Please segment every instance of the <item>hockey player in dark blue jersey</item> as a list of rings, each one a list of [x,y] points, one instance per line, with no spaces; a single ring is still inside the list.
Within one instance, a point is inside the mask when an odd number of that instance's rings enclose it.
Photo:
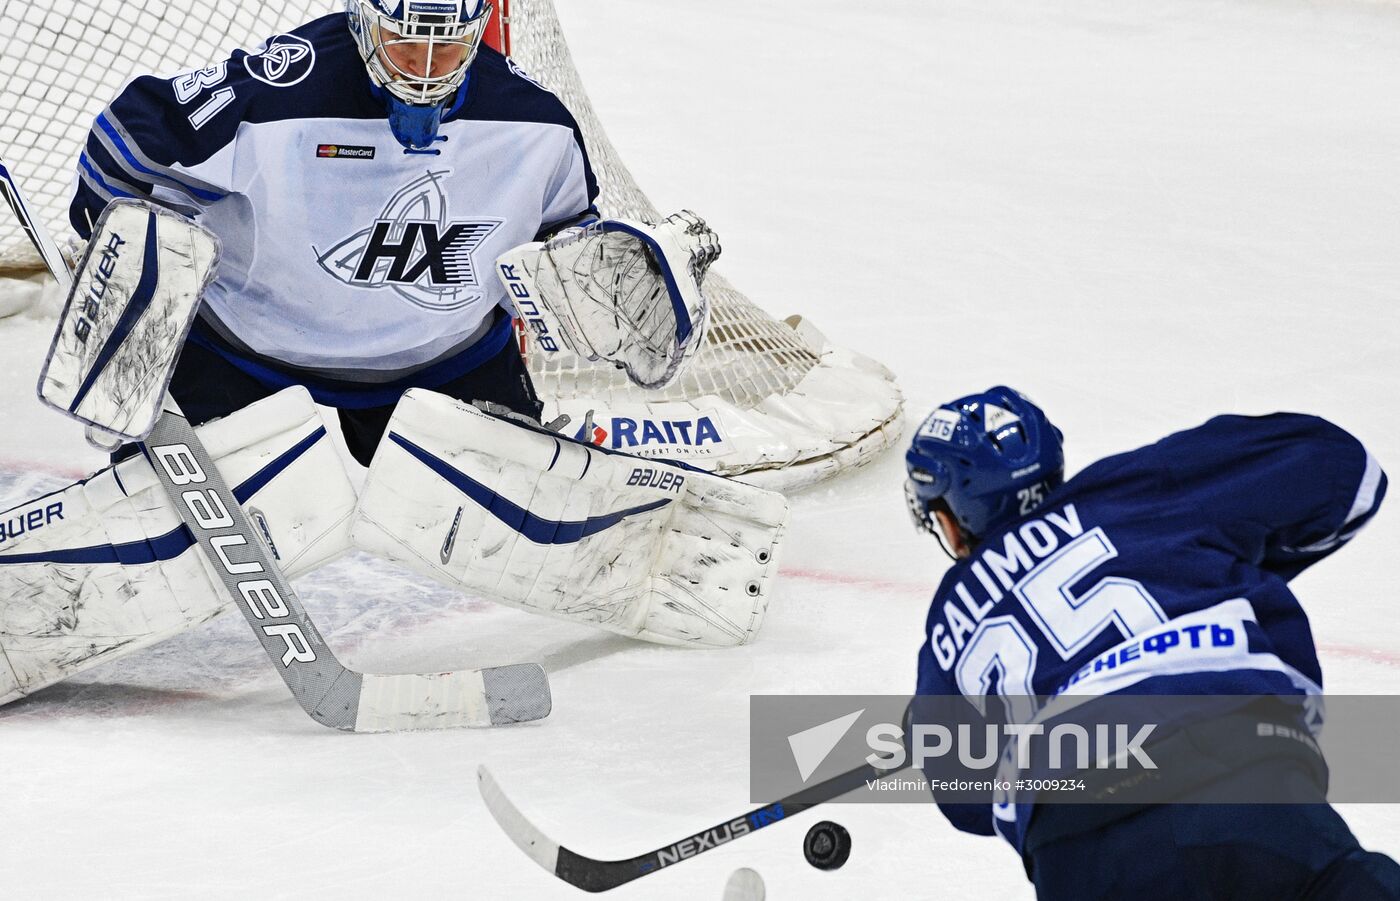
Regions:
[[[999,387],[942,405],[923,422],[907,455],[907,499],[917,525],[939,538],[956,561],[935,594],[919,659],[919,695],[999,696],[1023,723],[1035,711],[1014,709],[1064,695],[1313,695],[1321,693],[1322,675],[1306,615],[1287,581],[1344,545],[1376,513],[1388,485],[1383,471],[1355,438],[1325,420],[1305,415],[1222,416],[1147,447],[1101,460],[1065,482],[1061,435],[1037,406],[1010,388]],[[1364,899],[1400,897],[1400,867],[1382,855],[1365,852],[1290,756],[1266,748],[1227,777],[1284,785],[1307,783],[1290,797],[1315,798],[1318,803],[1281,806],[1192,804],[1130,805],[943,804],[944,813],[962,831],[1005,837],[1018,849],[1041,899]],[[1222,640],[1180,640],[1182,633]]]
[[[689,214],[655,226],[596,219],[598,188],[579,127],[561,101],[482,40],[493,11],[487,0],[347,0],[347,9],[270,38],[258,53],[233,52],[226,60],[170,78],[137,77],[98,115],[80,159],[70,222],[85,240],[110,200],[133,197],[176,209],[219,236],[223,254],[169,389],[194,424],[222,416],[296,383],[306,386],[320,403],[337,407],[352,455],[368,464],[398,398],[407,388],[428,388],[466,401],[486,401],[536,420],[542,409],[511,337],[510,311],[517,304],[547,352],[559,345],[625,367],[641,385],[662,384],[701,343],[706,310],[699,284],[719,245],[704,223]],[[508,254],[507,272],[493,272]],[[609,314],[587,317],[594,306]]]

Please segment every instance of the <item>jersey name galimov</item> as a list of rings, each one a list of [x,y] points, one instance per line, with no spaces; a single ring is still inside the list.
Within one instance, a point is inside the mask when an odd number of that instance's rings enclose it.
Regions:
[[[1005,535],[999,547],[987,547],[977,552],[969,566],[975,580],[970,586],[965,578],[952,586],[959,602],[944,601],[942,621],[934,624],[931,635],[931,644],[935,658],[944,672],[950,669],[976,627],[1013,588],[1019,578],[1030,572],[1037,562],[1054,554],[1064,540],[1075,539],[1085,532],[1075,504],[1067,504],[1061,510],[1030,519]]]

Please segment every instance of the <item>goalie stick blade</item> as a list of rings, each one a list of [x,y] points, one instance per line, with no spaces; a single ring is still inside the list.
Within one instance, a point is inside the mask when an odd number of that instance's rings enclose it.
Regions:
[[[553,703],[545,671],[537,664],[518,664],[499,667],[437,674],[363,675],[354,732],[383,732],[461,727],[484,727],[534,721],[548,717]]]

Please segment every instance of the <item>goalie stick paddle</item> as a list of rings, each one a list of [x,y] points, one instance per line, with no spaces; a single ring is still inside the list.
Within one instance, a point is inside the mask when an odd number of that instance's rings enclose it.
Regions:
[[[550,712],[551,702],[546,675],[537,663],[434,674],[375,675],[358,673],[343,666],[328,648],[284,576],[183,415],[166,407],[142,447],[164,488],[230,596],[234,598],[294,696],[313,719],[343,731],[373,732],[498,725],[541,719]]]
[[[750,811],[653,851],[627,859],[602,860],[586,857],[553,841],[531,823],[507,797],[484,764],[478,768],[479,790],[488,810],[501,828],[524,853],[546,870],[575,887],[593,893],[607,891],[733,841],[861,787],[869,780],[882,778],[898,771],[867,765],[841,774],[786,798]]]
[[[295,698],[313,719],[333,728],[357,732],[398,731],[507,724],[541,719],[549,714],[552,704],[546,674],[537,663],[432,674],[365,675],[344,667],[325,644],[269,550],[257,534],[191,426],[167,394],[164,409],[142,448],[189,532],[273,660]],[[61,287],[70,291],[74,279],[42,223],[32,216],[11,170],[0,159],[0,190]]]

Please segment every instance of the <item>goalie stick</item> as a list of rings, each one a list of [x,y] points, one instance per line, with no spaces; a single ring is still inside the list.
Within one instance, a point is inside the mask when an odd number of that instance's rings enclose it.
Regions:
[[[478,767],[479,790],[488,810],[501,828],[524,853],[546,870],[575,887],[593,893],[607,891],[718,847],[861,787],[869,780],[880,779],[899,770],[866,765],[839,775],[781,800],[752,810],[653,851],[632,858],[609,860],[589,858],[551,840],[528,820],[506,796],[485,765]]]
[[[166,493],[230,597],[237,604],[299,704],[316,722],[345,731],[368,732],[497,725],[541,719],[550,713],[551,701],[546,674],[537,663],[432,674],[367,675],[345,668],[325,644],[281,570],[228,487],[191,426],[167,395],[164,409],[142,447]],[[0,190],[61,288],[70,292],[74,279],[42,223],[32,215],[11,170],[0,159]]]

